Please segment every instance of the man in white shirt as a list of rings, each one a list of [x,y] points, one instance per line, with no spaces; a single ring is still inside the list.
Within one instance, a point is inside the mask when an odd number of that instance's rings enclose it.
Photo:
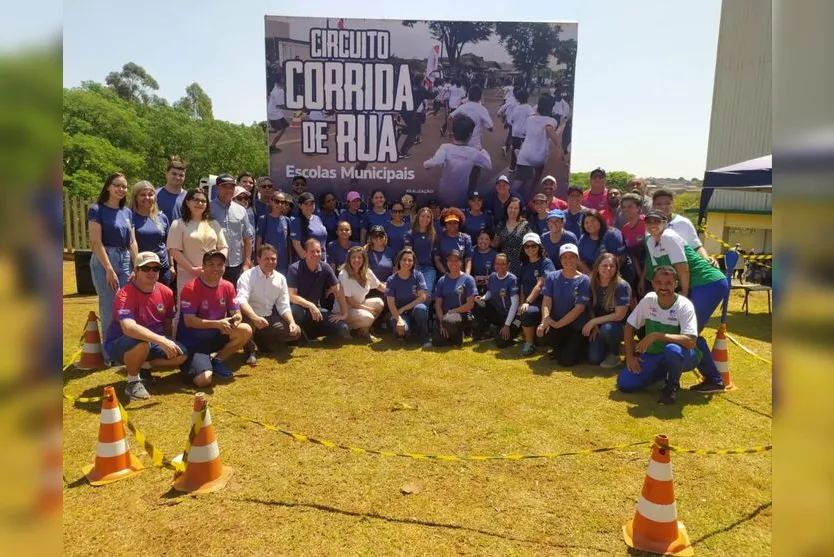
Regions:
[[[247,355],[247,364],[256,365],[256,352],[270,352],[273,341],[290,342],[299,339],[301,330],[294,320],[290,305],[289,291],[285,277],[276,270],[278,254],[276,248],[268,244],[263,244],[258,251],[258,265],[242,273],[238,280],[236,301],[246,322],[250,324],[254,333],[252,339],[245,348]]]
[[[461,105],[450,113],[448,125],[456,117],[461,115],[468,116],[475,124],[475,128],[469,141],[469,145],[481,150],[481,144],[480,137],[482,128],[493,132],[493,122],[486,108],[481,103],[482,91],[479,85],[474,85],[469,88],[468,96],[469,101]]]
[[[460,107],[466,94],[465,90],[461,85],[460,78],[452,79],[452,84],[446,95],[447,105],[447,121],[444,121],[440,131],[441,135],[445,135],[448,127],[448,119],[453,111]]]
[[[678,234],[684,241],[706,260],[711,262],[716,268],[718,265],[717,261],[709,256],[700,239],[694,226],[690,220],[678,214],[674,214],[674,192],[664,189],[656,189],[652,195],[652,200],[653,208],[662,212],[667,217],[667,228],[672,230]]]
[[[283,76],[279,76],[276,80],[274,85],[268,96],[267,116],[271,129],[276,133],[269,145],[269,149],[270,153],[280,153],[281,149],[276,146],[278,142],[289,127],[289,123],[283,111],[286,104],[286,94],[284,89]]]

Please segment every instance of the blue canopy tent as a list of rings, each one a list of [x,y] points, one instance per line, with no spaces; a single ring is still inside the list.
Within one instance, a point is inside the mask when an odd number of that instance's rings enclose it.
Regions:
[[[705,172],[700,203],[698,221],[699,227],[705,216],[714,189],[735,188],[772,188],[772,155],[767,155],[721,168]]]

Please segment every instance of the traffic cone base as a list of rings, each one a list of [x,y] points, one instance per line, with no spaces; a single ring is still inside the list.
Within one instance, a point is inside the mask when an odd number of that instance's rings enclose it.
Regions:
[[[636,516],[623,526],[623,534],[627,545],[632,548],[662,555],[671,555],[684,557],[694,555],[694,551],[690,544],[688,534],[684,525],[680,522],[670,523],[671,527],[677,530],[676,537],[673,542],[661,542],[643,537],[635,536],[634,531],[640,527],[635,527]]]
[[[105,364],[103,356],[103,350],[98,325],[98,319],[94,311],[88,313],[88,318],[83,337],[84,341],[80,360],[75,364],[75,368],[81,370],[92,370],[104,368]]]
[[[729,369],[729,365],[728,342],[726,338],[726,324],[721,323],[717,331],[716,336],[711,353],[716,366],[720,373],[725,387],[725,391],[731,391],[737,389],[732,381]]]
[[[142,471],[144,467],[131,451],[125,435],[125,429],[115,392],[112,386],[106,386],[102,399],[102,407],[99,422],[99,431],[94,464],[83,467],[82,471],[90,483],[95,486],[103,485],[131,477]]]
[[[210,413],[206,406],[206,397],[204,393],[197,393],[195,397],[192,424],[196,420],[197,416],[205,410],[204,418],[200,429],[191,442],[185,462],[183,462],[183,455],[179,455],[173,460],[184,463],[186,469],[180,474],[175,475],[172,485],[175,490],[190,493],[209,493],[223,489],[233,474],[233,469],[221,464],[219,446],[216,439]]]

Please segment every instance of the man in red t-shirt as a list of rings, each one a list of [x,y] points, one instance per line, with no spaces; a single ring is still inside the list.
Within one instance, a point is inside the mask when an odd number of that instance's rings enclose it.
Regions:
[[[174,299],[172,290],[158,281],[161,265],[158,255],[152,252],[140,252],[137,257],[134,280],[126,285],[117,292],[114,302],[112,323],[106,333],[105,347],[112,360],[126,366],[127,382],[125,392],[130,400],[144,400],[150,397],[140,378],[140,367],[147,361],[153,368],[175,368],[186,362],[187,352],[183,345],[171,340],[174,311]]]
[[[541,182],[540,192],[546,194],[548,201],[548,210],[558,209],[563,211],[569,208],[566,201],[555,196],[555,194],[557,187],[557,182],[554,176],[548,175],[543,178]]]
[[[641,212],[642,198],[639,194],[629,193],[621,197],[620,205],[621,213],[624,221],[620,229],[635,272],[633,277],[640,277],[645,260],[645,242],[646,230],[644,220],[644,216]],[[638,283],[632,284],[633,292],[637,292]]]
[[[584,192],[582,205],[587,208],[591,208],[600,211],[606,208],[608,204],[607,199],[607,175],[605,170],[599,167],[590,172],[590,189]]]
[[[622,193],[617,187],[611,187],[607,193],[607,204],[606,208],[600,211],[601,216],[605,219],[608,226],[611,227],[621,228],[624,221],[620,206]]]
[[[211,384],[213,374],[223,378],[233,378],[233,372],[224,364],[225,359],[238,351],[251,339],[253,332],[250,325],[243,323],[238,304],[235,300],[236,292],[232,283],[222,278],[226,267],[226,257],[221,251],[213,250],[204,253],[202,261],[203,274],[193,279],[184,286],[180,296],[180,307],[182,319],[177,331],[177,339],[187,347],[190,356],[180,370],[199,388]]]

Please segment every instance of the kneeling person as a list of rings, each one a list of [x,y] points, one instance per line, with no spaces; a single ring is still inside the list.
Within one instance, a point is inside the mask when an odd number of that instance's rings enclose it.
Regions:
[[[435,346],[450,345],[461,346],[463,342],[464,329],[472,319],[471,313],[477,291],[475,279],[470,275],[462,272],[462,253],[456,249],[452,249],[446,256],[446,264],[448,271],[438,282],[435,288],[435,309],[438,325],[435,331]]]
[[[137,257],[134,280],[119,290],[114,301],[112,322],[106,333],[105,350],[115,362],[126,365],[127,383],[125,391],[130,400],[142,400],[150,397],[140,378],[140,367],[147,361],[152,367],[175,368],[186,362],[187,351],[183,345],[171,340],[174,311],[174,299],[172,290],[158,281],[161,265],[158,255],[152,252],[140,252]]]
[[[698,335],[696,311],[692,302],[683,296],[675,293],[678,282],[674,267],[663,265],[655,268],[652,284],[654,292],[648,294],[640,301],[627,319],[624,334],[626,366],[618,375],[617,386],[621,391],[628,392],[642,389],[662,379],[666,382],[659,400],[661,404],[674,404],[680,385],[679,381],[682,372],[694,369],[698,364],[702,355],[696,347],[696,339]],[[634,338],[636,331],[645,326],[646,336],[635,345]]]
[[[476,297],[474,310],[476,333],[473,334],[473,340],[481,339],[484,334],[484,328],[490,326],[499,327],[498,335],[495,339],[497,348],[504,348],[511,345],[520,330],[521,322],[516,316],[519,306],[519,290],[517,278],[513,274],[508,272],[509,262],[506,254],[500,253],[494,258],[495,272],[488,277],[486,295]]]
[[[181,293],[180,305],[182,320],[178,327],[177,338],[188,348],[189,357],[182,369],[198,388],[210,385],[213,375],[224,378],[233,378],[233,373],[226,365],[224,360],[242,348],[252,338],[252,328],[244,323],[235,298],[236,294],[232,283],[222,278],[226,267],[226,257],[221,251],[211,250],[204,254],[202,260],[203,273],[186,284]],[[210,356],[216,352],[216,357]]]

